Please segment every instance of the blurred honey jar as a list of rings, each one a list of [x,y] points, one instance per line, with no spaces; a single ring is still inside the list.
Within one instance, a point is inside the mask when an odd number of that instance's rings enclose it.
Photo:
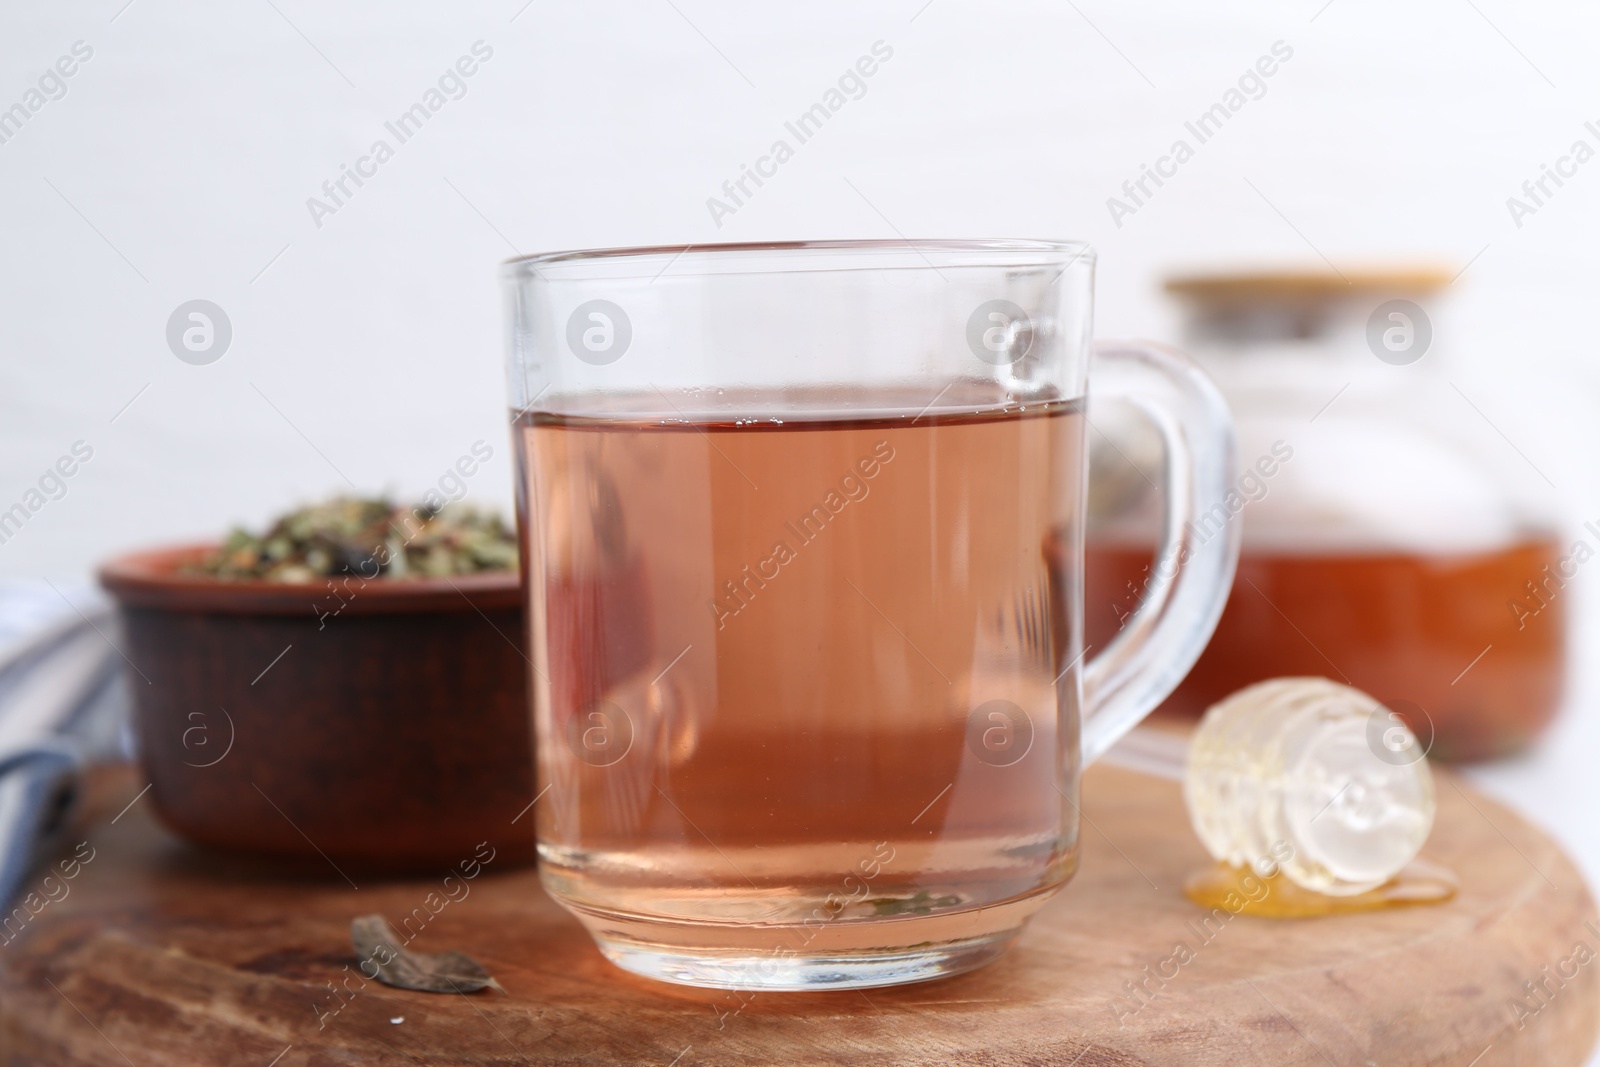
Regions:
[[[1369,692],[1403,717],[1436,759],[1473,760],[1503,755],[1525,747],[1552,718],[1562,697],[1567,649],[1568,582],[1600,542],[1596,535],[1564,547],[1558,502],[1543,476],[1493,428],[1478,399],[1453,380],[1446,306],[1452,275],[1439,269],[1355,272],[1274,272],[1180,276],[1166,286],[1185,308],[1186,346],[1223,388],[1238,424],[1240,472],[1233,491],[1188,530],[1191,542],[1217,536],[1228,514],[1242,516],[1243,548],[1231,597],[1209,647],[1165,710],[1193,716],[1240,687],[1277,676],[1321,675]],[[1157,594],[1172,563],[1151,558],[1163,504],[1153,491],[1163,461],[1154,430],[1130,411],[1092,408],[1095,427],[1086,577],[1086,642],[1104,648],[1142,599]]]

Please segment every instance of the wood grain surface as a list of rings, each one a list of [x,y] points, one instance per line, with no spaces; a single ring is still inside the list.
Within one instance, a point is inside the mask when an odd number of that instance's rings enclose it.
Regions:
[[[740,994],[664,986],[621,973],[602,959],[578,924],[541,894],[535,872],[491,859],[470,882],[452,883],[447,904],[443,868],[435,878],[351,884],[327,867],[267,869],[193,850],[148,819],[148,796],[111,821],[143,783],[124,774],[101,815],[78,834],[94,855],[71,879],[33,886],[44,905],[0,946],[0,1063],[67,1065],[603,1064],[819,1064],[1300,1065],[1580,1065],[1600,1026],[1600,947],[1594,904],[1571,862],[1533,826],[1442,773],[1438,827],[1425,854],[1457,870],[1463,890],[1447,905],[1294,922],[1237,916],[1201,926],[1205,913],[1181,897],[1180,883],[1206,860],[1185,823],[1177,786],[1100,767],[1086,776],[1084,869],[1002,960],[968,976],[868,993]],[[489,966],[508,992],[440,996],[392,989],[361,979],[347,935],[351,917],[381,911],[398,927],[410,915],[420,950],[461,949]]]

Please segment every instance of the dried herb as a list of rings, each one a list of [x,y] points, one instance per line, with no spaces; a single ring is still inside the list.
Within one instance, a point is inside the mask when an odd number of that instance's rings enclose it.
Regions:
[[[880,917],[911,914],[918,915],[927,915],[936,910],[956,906],[962,902],[961,897],[954,895],[943,895],[935,897],[925,889],[919,889],[912,897],[888,897],[872,899],[864,902],[874,907],[874,917]]]
[[[362,972],[372,978],[370,970],[375,967],[377,979],[387,985],[412,990],[437,993],[471,993],[490,987],[502,992],[506,990],[479,964],[461,952],[423,953],[404,949],[392,928],[381,915],[373,914],[354,919],[351,924],[351,937],[354,948],[360,956]]]
[[[253,534],[239,527],[231,531],[221,548],[192,567],[192,571],[221,579],[306,583],[346,574],[368,580],[444,577],[490,571],[514,570],[518,564],[515,533],[498,515],[459,505],[437,508],[427,504],[408,507],[384,498],[340,498],[301,508],[280,517],[263,533]]]

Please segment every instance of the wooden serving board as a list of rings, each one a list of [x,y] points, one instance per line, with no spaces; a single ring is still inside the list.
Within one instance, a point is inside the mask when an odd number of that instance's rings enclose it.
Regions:
[[[1086,778],[1083,870],[1002,960],[964,977],[860,993],[742,995],[665,986],[627,975],[603,961],[578,923],[542,895],[534,871],[484,869],[465,897],[438,908],[413,944],[424,952],[459,948],[488,966],[507,992],[436,996],[361,983],[347,933],[352,916],[381,911],[395,924],[441,890],[443,878],[350,884],[330,870],[274,873],[192,850],[150,821],[147,797],[110,822],[141,784],[124,775],[104,815],[81,832],[95,856],[0,952],[0,1062],[7,1064],[297,1067],[354,1064],[795,1064],[1186,1065],[1580,1065],[1600,1026],[1600,960],[1575,962],[1575,945],[1600,948],[1593,902],[1574,867],[1551,841],[1513,813],[1440,774],[1438,825],[1426,854],[1458,871],[1462,892],[1446,905],[1299,921],[1233,917],[1206,944],[1196,933],[1202,911],[1182,898],[1180,883],[1206,860],[1185,824],[1178,787],[1119,770],[1095,768]],[[1155,992],[1139,1010],[1124,983],[1142,983]],[[1188,963],[1166,964],[1181,941],[1193,951]],[[1543,1001],[1529,996],[1525,982],[1547,982]]]

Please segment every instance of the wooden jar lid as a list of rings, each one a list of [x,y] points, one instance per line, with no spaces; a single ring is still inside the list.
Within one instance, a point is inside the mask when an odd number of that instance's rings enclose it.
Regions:
[[[1244,303],[1315,302],[1357,295],[1367,296],[1378,293],[1421,294],[1440,291],[1452,282],[1456,273],[1437,264],[1340,271],[1323,269],[1269,269],[1235,272],[1208,272],[1175,275],[1165,282],[1164,289],[1169,293],[1201,303]]]

